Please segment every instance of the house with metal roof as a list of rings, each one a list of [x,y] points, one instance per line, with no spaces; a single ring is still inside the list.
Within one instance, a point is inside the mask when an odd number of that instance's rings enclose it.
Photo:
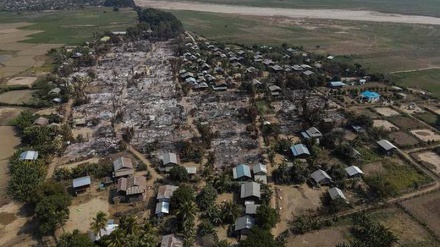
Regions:
[[[188,175],[196,175],[197,171],[197,167],[185,167],[187,171]]]
[[[146,178],[143,176],[135,176],[127,178],[123,177],[118,179],[117,190],[122,196],[125,196],[125,200],[128,202],[143,201],[146,197]]]
[[[387,140],[383,139],[377,142],[377,143],[382,151],[383,152],[388,156],[390,156],[392,155],[396,152],[397,148],[396,146]]]
[[[155,213],[156,216],[158,217],[162,217],[166,214],[169,214],[170,210],[170,204],[169,202],[161,201],[156,204]]]
[[[319,139],[322,138],[322,133],[315,127],[311,127],[305,131],[301,132],[301,134],[303,137],[303,138],[308,140],[311,139],[316,139],[319,143]]]
[[[253,166],[253,174],[256,175],[266,175],[267,173],[267,166],[262,164],[263,163],[258,163]]]
[[[83,192],[87,190],[87,188],[89,188],[91,184],[91,178],[90,176],[86,176],[84,177],[76,178],[72,180],[72,187],[76,195],[77,194]]]
[[[119,224],[114,224],[114,220],[113,219],[109,219],[107,222],[106,227],[105,225],[104,229],[100,229],[100,231],[98,234],[94,234],[93,230],[89,232],[89,239],[91,239],[93,241],[97,241],[101,239],[101,237],[107,236],[111,234],[113,231],[117,229],[118,225]]]
[[[112,175],[116,178],[122,177],[129,176],[134,174],[133,166],[132,162],[130,158],[122,157],[117,158],[119,159],[114,160],[113,165],[113,170],[114,175]]]
[[[352,166],[345,168],[345,170],[347,173],[348,177],[354,178],[356,177],[360,177],[364,174],[362,170],[358,167],[353,165],[354,166]]]
[[[346,84],[341,81],[334,81],[332,82],[331,82],[327,85],[331,88],[342,88],[347,86],[347,84]]]
[[[247,180],[252,178],[251,171],[250,173],[250,168],[249,166],[244,164],[240,164],[233,168],[233,179],[238,180]]]
[[[380,94],[377,93],[372,91],[365,91],[361,93],[360,97],[361,101],[366,102],[372,103],[376,102],[380,100]]]
[[[19,160],[36,160],[38,159],[38,155],[39,155],[38,151],[25,151],[20,154]]]
[[[250,215],[256,214],[257,212],[257,210],[260,205],[258,204],[246,204],[245,207],[245,214]]]
[[[272,85],[268,87],[270,91],[272,96],[277,96],[281,95],[282,90],[279,86],[275,85]]]
[[[250,216],[246,215],[237,219],[235,223],[235,231],[237,231],[241,234],[246,235],[249,231],[255,224],[255,219]]]
[[[310,152],[307,147],[303,144],[297,144],[290,147],[293,156],[297,158],[308,156],[310,155]]]
[[[253,182],[248,182],[241,184],[240,198],[243,199],[252,199],[259,200],[261,196],[261,186],[259,183]]]
[[[160,247],[183,247],[183,242],[173,234],[168,234],[170,235],[166,235],[162,236],[161,244]]]
[[[164,154],[163,153],[162,159],[162,163],[163,165],[161,169],[163,171],[169,172],[174,166],[179,165],[179,163],[180,163],[177,155],[178,154],[169,152]]]
[[[318,169],[310,175],[312,179],[315,183],[315,184],[320,185],[327,185],[331,183],[332,181],[331,177],[327,174],[324,170]]]
[[[169,202],[175,190],[177,190],[178,186],[166,185],[161,185],[163,186],[159,186],[156,199],[160,202],[163,201]]]
[[[347,201],[346,197],[345,196],[341,190],[339,188],[333,187],[334,188],[330,188],[328,191],[329,194],[331,199],[334,200],[338,199],[342,199],[346,201]]]

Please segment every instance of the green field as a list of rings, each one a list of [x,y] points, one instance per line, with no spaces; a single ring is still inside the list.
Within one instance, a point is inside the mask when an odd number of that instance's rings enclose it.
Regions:
[[[371,10],[391,13],[408,14],[415,15],[440,16],[440,1],[436,0],[357,0],[191,0],[195,2],[211,3],[237,5],[244,5],[262,7],[296,8],[313,8],[336,9]],[[166,0],[169,1],[176,1],[174,0]]]
[[[432,69],[428,70],[423,70],[410,72],[398,73],[392,75],[393,80],[397,83],[407,87],[416,88],[427,90],[431,92],[435,95],[440,98],[440,69]]]
[[[136,13],[131,9],[122,9],[116,12],[109,8],[93,8],[44,12],[24,12],[20,14],[14,13],[10,13],[0,12],[0,23],[6,23],[27,22],[32,24],[21,29],[30,30],[40,30],[44,32],[31,35],[31,39],[24,41],[31,43],[39,43],[62,44],[75,45],[88,40],[93,37],[93,33],[107,30],[110,31],[117,31],[124,30],[128,27],[136,25]]]

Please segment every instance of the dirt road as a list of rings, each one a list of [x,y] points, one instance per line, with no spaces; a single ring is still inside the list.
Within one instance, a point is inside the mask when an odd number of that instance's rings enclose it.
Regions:
[[[156,0],[135,0],[137,5],[143,7],[150,7],[169,10],[186,10],[206,12],[243,15],[258,16],[282,16],[292,18],[323,19],[358,21],[383,22],[417,24],[440,25],[440,18],[422,16],[391,14],[372,11],[340,10],[342,9],[298,9],[282,8],[252,7],[248,6],[211,4],[190,2],[172,2]]]

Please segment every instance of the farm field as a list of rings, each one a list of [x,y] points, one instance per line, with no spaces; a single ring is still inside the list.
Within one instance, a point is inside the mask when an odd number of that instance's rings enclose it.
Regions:
[[[392,116],[394,117],[389,117],[387,120],[399,128],[400,130],[405,131],[416,129],[424,128],[425,127],[423,124],[416,120],[412,118],[405,116]]]
[[[0,107],[0,126],[9,126],[11,121],[15,119],[25,108],[13,107]]]
[[[397,127],[386,120],[373,120],[373,126],[379,128],[383,128],[387,131],[395,131],[399,129]]]
[[[420,220],[424,222],[437,236],[440,236],[440,226],[438,223],[440,219],[440,214],[438,208],[440,205],[440,193],[438,190],[437,192],[405,201],[401,203],[404,207],[404,208],[408,210],[413,214]]]
[[[17,77],[10,79],[6,84],[7,86],[16,85],[22,85],[26,86],[31,87],[33,83],[37,80],[37,77]]]
[[[32,98],[32,92],[33,94],[34,90],[16,90],[14,91],[10,91],[0,94],[0,103],[15,104],[20,104],[29,102]]]
[[[277,0],[240,0],[236,1],[232,0],[189,0],[193,2],[208,3],[236,5],[242,5],[262,7],[293,8],[333,9],[369,10],[391,13],[434,16],[440,16],[440,5],[438,1],[434,0],[428,0],[424,1],[424,4],[418,4],[416,6],[412,0],[388,0],[386,4],[381,1],[375,0],[362,0],[358,1],[344,0],[335,1],[317,0],[283,0],[285,1]],[[164,0],[171,2],[179,2],[179,0]]]
[[[430,169],[434,172],[440,175],[440,156],[436,153],[431,151],[427,151],[425,152],[424,152],[412,154],[413,157],[420,162]]]
[[[411,130],[411,133],[416,136],[416,137],[422,141],[426,142],[433,141],[440,141],[440,135],[439,135],[431,130],[427,129],[421,129],[419,130]]]
[[[388,135],[391,142],[402,148],[403,148],[406,146],[410,146],[418,144],[419,142],[416,138],[404,132],[393,132]]]
[[[390,108],[384,107],[386,108],[375,108],[376,111],[381,115],[387,117],[395,116],[396,115],[400,115],[400,113]]]
[[[14,154],[16,146],[20,144],[20,140],[15,134],[14,128],[10,126],[0,126],[0,183],[0,205],[4,204],[6,189],[6,185],[8,180],[7,165],[10,156]]]
[[[424,70],[419,70],[406,72],[396,73],[392,74],[392,77],[395,82],[403,86],[420,89],[427,90],[433,93],[435,96],[440,97],[440,68]],[[435,66],[439,67],[440,63]]]

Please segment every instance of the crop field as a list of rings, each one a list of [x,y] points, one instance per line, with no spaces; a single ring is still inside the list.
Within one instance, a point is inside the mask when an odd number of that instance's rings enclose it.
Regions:
[[[430,151],[426,151],[424,152],[411,154],[414,158],[420,162],[428,168],[434,172],[440,175],[440,157],[437,153]]]
[[[438,68],[436,69],[422,70],[406,72],[398,73],[393,74],[392,77],[395,82],[403,86],[420,89],[427,90],[434,94],[436,97],[440,98],[440,69]],[[439,68],[440,64],[436,64]]]
[[[406,146],[410,146],[418,144],[419,142],[416,138],[404,132],[400,132],[400,131],[398,132],[394,132],[389,134],[389,140],[393,143],[394,143],[399,147],[403,148]]]
[[[425,127],[423,124],[416,120],[406,116],[394,116],[387,119],[387,120],[399,128],[400,130],[405,131],[416,129],[424,128]]]
[[[0,103],[15,104],[20,104],[29,102],[32,98],[32,93],[35,91],[31,90],[17,90],[15,91],[10,91],[0,94]]]
[[[424,0],[422,4],[414,4],[414,0],[389,0],[385,3],[380,0],[359,0],[355,1],[351,0],[340,0],[336,1],[326,0],[190,0],[196,2],[221,4],[236,5],[242,5],[262,7],[294,8],[335,9],[369,10],[392,13],[434,16],[440,16],[440,3],[435,0]],[[177,0],[165,0],[173,2]]]
[[[8,179],[7,164],[10,156],[14,154],[16,146],[20,144],[20,139],[15,135],[14,128],[10,126],[0,126],[0,183],[0,206],[3,202],[4,196],[6,192],[6,186]]]
[[[438,236],[440,236],[440,224],[437,223],[440,221],[440,212],[438,209],[440,206],[440,193],[438,190],[437,192],[405,201],[401,203],[404,207],[406,209],[410,211],[417,218],[423,222]]]
[[[411,130],[410,132],[415,136],[422,141],[426,142],[433,141],[435,142],[440,141],[440,135],[436,133],[429,129],[422,129],[418,130]]]

